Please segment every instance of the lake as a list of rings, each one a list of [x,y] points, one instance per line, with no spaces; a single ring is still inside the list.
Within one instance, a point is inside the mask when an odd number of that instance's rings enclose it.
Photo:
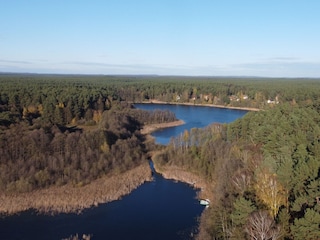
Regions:
[[[135,104],[135,107],[140,109],[147,110],[153,110],[157,109],[162,110],[169,110],[175,113],[177,118],[184,121],[186,123],[180,126],[168,128],[161,129],[151,134],[154,136],[157,143],[165,145],[169,143],[171,137],[177,136],[184,132],[184,130],[189,130],[193,128],[201,128],[207,126],[212,123],[229,123],[241,117],[248,112],[243,110],[238,110],[223,108],[218,108],[206,106],[183,105],[167,104]]]
[[[33,211],[28,211],[21,214],[0,219],[0,239],[40,239],[53,240],[66,238],[77,233],[81,236],[84,234],[92,234],[92,239],[106,239],[111,240],[120,239],[140,239],[138,240],[161,239],[175,240],[182,239],[190,239],[190,234],[196,232],[197,220],[204,208],[199,203],[196,198],[196,191],[186,184],[165,179],[156,173],[153,181],[145,183],[130,194],[117,201],[101,205],[97,207],[85,210],[82,214],[60,214],[56,216],[38,215]]]
[[[42,239],[53,240],[65,238],[78,233],[80,237],[84,234],[91,234],[93,240],[103,239],[114,240],[129,239],[150,240],[164,239],[168,240],[191,239],[192,234],[196,233],[198,219],[202,212],[204,207],[200,205],[196,198],[197,190],[192,188],[188,185],[183,183],[165,179],[161,176],[155,173],[153,181],[144,184],[120,200],[105,204],[102,204],[97,207],[88,209],[79,215],[75,214],[60,214],[55,216],[39,215],[32,210],[20,213],[20,214],[0,219],[0,239],[4,240],[7,239]],[[167,144],[172,136],[177,136],[186,129],[190,129],[194,127],[203,127],[215,122],[225,123],[230,122],[244,115],[246,111],[193,106],[172,105],[136,104],[135,106],[139,108],[148,110],[159,109],[168,109],[176,114],[177,118],[184,120],[187,124],[180,126],[161,130],[153,133],[158,143]]]

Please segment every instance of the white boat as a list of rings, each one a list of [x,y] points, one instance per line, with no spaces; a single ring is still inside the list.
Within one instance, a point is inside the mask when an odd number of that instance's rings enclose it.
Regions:
[[[200,202],[201,205],[208,206],[210,204],[210,200],[208,199],[201,199]]]

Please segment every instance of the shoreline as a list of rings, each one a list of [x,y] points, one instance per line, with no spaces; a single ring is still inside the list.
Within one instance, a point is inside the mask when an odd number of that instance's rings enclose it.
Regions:
[[[142,135],[143,134],[146,135],[163,128],[166,128],[178,126],[185,124],[186,123],[182,120],[177,120],[177,121],[162,123],[148,124],[144,125],[142,129],[140,130]]]
[[[191,172],[192,171],[185,170],[176,166],[163,166],[159,167],[155,161],[153,161],[154,167],[156,172],[160,174],[163,178],[188,184],[191,187],[196,190],[196,197],[200,204],[200,199],[208,199],[211,203],[206,207],[212,207],[212,205],[216,200],[213,193],[212,189],[214,188],[214,183],[209,183],[199,176]],[[208,217],[208,211],[204,210],[201,214],[199,219],[198,232],[195,239],[207,239],[210,237],[207,232],[206,228],[206,224]],[[154,156],[158,153],[154,153],[153,157]]]
[[[165,179],[169,179],[185,183],[196,189],[199,189],[198,195],[198,199],[209,199],[212,203],[213,199],[213,195],[208,191],[208,183],[205,182],[201,177],[186,170],[181,169],[175,166],[170,166],[172,167],[167,167],[161,171],[159,172]],[[156,168],[156,171],[160,170]]]
[[[37,190],[29,193],[9,194],[0,193],[0,216],[8,216],[32,209],[39,213],[49,214],[53,215],[63,213],[80,213],[85,209],[98,206],[98,205],[121,199],[123,196],[127,195],[144,183],[152,180],[152,175],[148,161],[132,169],[118,175],[106,176],[96,180],[89,184],[82,187],[77,187],[66,185],[59,187],[54,186],[46,189]]]
[[[259,111],[263,110],[258,108],[242,107],[228,106],[211,104],[207,104],[191,103],[173,102],[166,102],[153,99],[152,100],[140,102],[136,102],[136,103],[147,104],[162,104],[175,105],[179,105],[196,106],[211,107],[216,108],[220,108],[237,110],[250,111]]]
[[[171,166],[159,167],[154,161],[154,167],[157,173],[161,174],[163,178],[181,182],[188,184],[191,187],[199,190],[197,193],[197,197],[199,200],[202,199],[209,199],[211,203],[212,202],[214,201],[214,197],[211,191],[210,190],[210,184],[204,180],[204,179],[193,173],[187,170],[185,170],[176,166]]]

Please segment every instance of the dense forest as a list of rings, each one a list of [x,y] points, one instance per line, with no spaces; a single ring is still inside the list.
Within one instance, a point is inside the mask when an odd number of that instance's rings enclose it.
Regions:
[[[200,176],[210,184],[214,198],[210,208],[205,211],[201,227],[206,233],[206,238],[219,239],[320,239],[320,79],[223,78],[197,77],[123,76],[32,75],[24,74],[0,74],[0,191],[10,193],[28,192],[37,189],[63,185],[71,182],[75,186],[81,186],[110,173],[115,174],[131,169],[146,160],[148,152],[158,147],[146,141],[140,131],[144,124],[167,122],[176,120],[175,115],[167,111],[148,112],[135,109],[131,103],[155,100],[174,103],[212,104],[229,107],[248,107],[262,109],[258,112],[250,112],[240,119],[230,124],[221,124],[215,123],[203,129],[192,129],[173,139],[167,147],[163,147],[161,152],[154,161],[163,166],[177,166]]]
[[[41,114],[42,121],[49,121],[63,125],[87,120],[86,124],[97,122],[101,116],[101,112],[110,108],[112,101],[138,102],[156,100],[167,102],[205,104],[212,104],[225,106],[250,107],[265,109],[271,108],[280,103],[291,102],[299,105],[317,101],[320,88],[318,79],[274,79],[252,78],[227,78],[193,77],[168,77],[146,76],[103,76],[95,75],[91,76],[63,75],[34,75],[0,74],[0,117],[1,125],[9,124],[18,121],[23,118],[30,121]]]
[[[296,105],[284,104],[276,108],[267,111],[253,112],[247,114],[242,118],[228,125],[214,124],[203,129],[193,129],[172,140],[166,151],[155,159],[160,165],[173,165],[186,169],[199,175],[211,182],[214,199],[213,205],[207,213],[206,229],[212,238],[225,239],[319,239],[320,231],[320,120],[319,104],[300,107]]]
[[[70,183],[76,186],[83,186],[98,178],[111,173],[115,174],[123,172],[138,165],[147,159],[147,152],[154,146],[145,143],[145,139],[140,133],[143,124],[170,122],[176,120],[175,115],[168,111],[156,110],[152,112],[134,109],[132,105],[118,99],[109,92],[94,85],[87,84],[79,85],[71,80],[63,83],[61,79],[55,80],[46,78],[42,80],[35,77],[26,77],[18,78],[2,78],[1,87],[0,124],[0,190],[8,193],[29,192],[36,189],[44,188],[54,185],[59,186]]]

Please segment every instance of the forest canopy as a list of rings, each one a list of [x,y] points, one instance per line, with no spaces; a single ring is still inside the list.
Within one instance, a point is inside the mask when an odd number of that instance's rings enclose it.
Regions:
[[[230,124],[213,124],[203,129],[192,129],[173,139],[165,151],[154,160],[162,166],[176,166],[197,174],[211,183],[214,199],[212,208],[209,209],[206,228],[212,238],[225,239],[245,239],[258,238],[260,233],[270,237],[264,239],[316,239],[320,234],[320,124],[320,114],[318,106],[311,105],[302,107],[285,103],[267,111],[252,112]],[[256,229],[258,223],[262,224]]]

